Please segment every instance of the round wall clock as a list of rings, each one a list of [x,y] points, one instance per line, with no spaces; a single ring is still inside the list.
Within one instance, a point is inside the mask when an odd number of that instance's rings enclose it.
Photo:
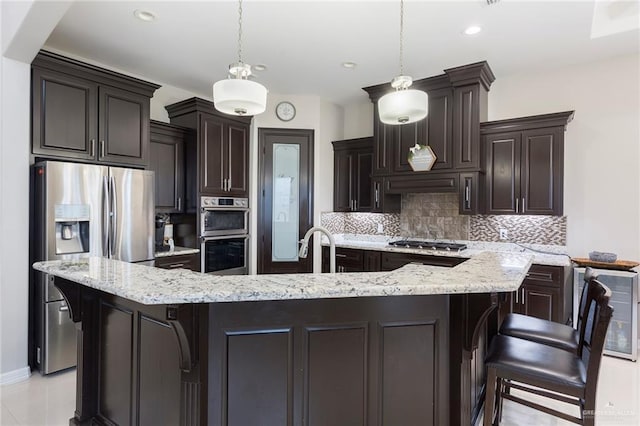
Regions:
[[[294,118],[296,114],[296,110],[293,104],[287,101],[284,101],[279,103],[276,107],[276,114],[279,120],[287,122],[290,121]]]

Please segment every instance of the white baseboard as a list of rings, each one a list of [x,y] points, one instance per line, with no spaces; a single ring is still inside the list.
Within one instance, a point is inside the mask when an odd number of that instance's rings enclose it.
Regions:
[[[0,385],[6,385],[19,382],[27,379],[31,376],[31,371],[28,366],[19,369],[0,374]]]

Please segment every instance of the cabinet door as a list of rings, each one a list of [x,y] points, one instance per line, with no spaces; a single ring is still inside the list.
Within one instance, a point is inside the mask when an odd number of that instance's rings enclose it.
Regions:
[[[184,211],[184,205],[185,201],[184,194],[185,187],[184,180],[184,135],[176,132],[166,131],[152,123],[151,128],[150,159],[149,170],[155,171],[155,202],[156,212],[163,213],[178,213]]]
[[[459,207],[459,214],[479,214],[484,212],[483,197],[480,174],[479,172],[473,172],[469,173],[460,173],[460,181],[459,188],[460,192],[459,197],[460,202]]]
[[[436,161],[431,169],[449,169],[453,167],[453,151],[452,140],[453,120],[452,116],[453,112],[453,90],[448,88],[431,91],[428,94],[429,98],[428,125],[426,128],[427,136],[421,143],[424,144],[428,143],[436,156]]]
[[[363,212],[369,212],[372,210],[374,202],[374,196],[371,178],[373,165],[373,153],[369,151],[364,152],[358,152],[354,153],[355,169],[353,173],[354,197],[354,206],[356,211]]]
[[[249,135],[248,127],[231,123],[227,128],[228,143],[227,144],[227,152],[224,159],[228,171],[226,175],[228,180],[227,185],[227,195],[237,197],[248,197],[248,182],[249,178],[248,174],[249,166]]]
[[[334,211],[339,212],[347,212],[352,210],[352,185],[353,155],[347,151],[342,150],[334,152]]]
[[[560,298],[560,289],[556,287],[543,286],[530,284],[525,282],[521,292],[522,301],[520,299],[521,307],[521,312],[525,315],[531,316],[551,321],[559,322],[558,313],[558,302]]]
[[[486,214],[515,214],[519,208],[516,204],[519,197],[520,173],[520,133],[506,133],[502,134],[493,134],[485,136],[484,141],[487,154],[486,185]]]
[[[563,170],[563,128],[546,128],[526,131],[522,133],[522,143],[521,191],[520,212],[527,214],[561,215],[563,208],[562,204],[563,200],[562,188]]]
[[[377,251],[370,251],[366,250],[368,251],[364,251],[364,263],[363,272],[377,272],[381,270],[381,253]]]
[[[149,97],[107,86],[99,86],[99,146],[98,159],[105,162],[144,166],[148,165],[149,135]]]
[[[426,139],[428,123],[427,117],[417,122],[393,127],[397,128],[394,134],[395,140],[391,141],[393,155],[392,156],[392,173],[405,172],[414,172],[408,162],[409,149],[418,143],[423,144],[427,143]]]
[[[90,82],[64,74],[52,71],[33,68],[32,81],[32,125],[33,155],[62,156],[68,158],[91,160],[95,158],[95,151],[97,147],[97,86]]]
[[[391,149],[394,140],[397,140],[396,134],[401,126],[396,126],[386,125],[379,121],[377,102],[374,106],[374,164],[373,175],[383,175],[389,173],[391,169]]]
[[[224,127],[223,123],[219,118],[206,114],[202,114],[200,122],[199,142],[200,166],[200,184],[200,194],[210,196],[223,196],[227,195],[224,191],[224,185],[226,182],[225,170],[223,170],[224,146]]]
[[[480,103],[480,89],[478,84],[456,87],[454,91],[453,130],[454,168],[459,169],[478,169],[480,166],[480,135],[479,131],[480,125],[479,107]]]

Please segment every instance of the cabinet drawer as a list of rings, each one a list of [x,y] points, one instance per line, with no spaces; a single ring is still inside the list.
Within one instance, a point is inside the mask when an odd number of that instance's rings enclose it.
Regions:
[[[364,256],[362,250],[351,249],[341,248],[336,248],[336,263],[345,266],[362,269]]]
[[[188,255],[180,255],[156,258],[155,261],[155,267],[159,268],[168,269],[188,269],[193,271],[200,272],[200,254],[190,254]]]
[[[529,270],[524,281],[525,284],[541,285],[559,287],[563,284],[564,271],[564,267],[558,266],[539,265],[533,264]]]
[[[336,256],[335,260],[336,264],[336,272],[360,272],[364,271],[364,251],[358,249],[336,248]],[[330,268],[330,262],[329,260],[330,248],[325,246],[322,249],[322,272],[329,272]]]
[[[409,263],[420,263],[424,265],[450,267],[456,266],[468,259],[463,258],[440,256],[426,255],[403,253],[397,253],[383,252],[381,258],[381,271],[390,271],[396,269]]]

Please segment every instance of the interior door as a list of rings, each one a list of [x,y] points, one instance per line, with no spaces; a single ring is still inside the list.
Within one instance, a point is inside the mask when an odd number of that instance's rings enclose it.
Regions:
[[[291,273],[312,272],[313,260],[312,243],[306,259],[298,259],[298,242],[313,224],[313,130],[285,129],[259,129],[260,158],[259,165],[259,180],[261,199],[258,212],[258,273]]]

